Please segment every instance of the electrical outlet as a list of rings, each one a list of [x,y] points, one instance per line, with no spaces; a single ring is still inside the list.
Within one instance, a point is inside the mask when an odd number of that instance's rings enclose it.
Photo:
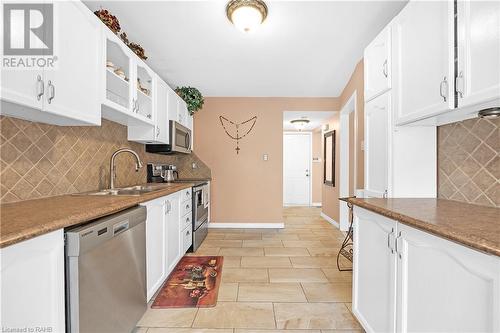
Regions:
[[[268,161],[269,157],[268,154],[263,154],[263,161]]]

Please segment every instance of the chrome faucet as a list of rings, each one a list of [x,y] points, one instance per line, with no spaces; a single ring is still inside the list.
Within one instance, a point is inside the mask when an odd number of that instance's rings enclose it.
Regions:
[[[121,148],[113,153],[111,157],[110,166],[110,189],[114,189],[114,181],[116,177],[116,172],[115,159],[118,154],[125,152],[132,154],[136,159],[136,171],[137,173],[141,167],[142,169],[143,165],[138,154],[134,151],[128,148]]]

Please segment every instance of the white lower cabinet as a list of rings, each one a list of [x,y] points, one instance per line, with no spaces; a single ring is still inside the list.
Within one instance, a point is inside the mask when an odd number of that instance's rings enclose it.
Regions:
[[[148,302],[161,286],[170,273],[175,267],[186,251],[184,248],[184,231],[182,228],[184,222],[180,217],[180,198],[182,191],[141,204],[147,207],[146,234],[147,297]]]
[[[500,261],[498,257],[482,253],[424,232],[360,208],[355,207],[353,311],[367,332],[500,332]]]
[[[147,294],[147,299],[150,300],[153,295],[163,282],[167,274],[166,259],[166,242],[165,244],[166,227],[164,219],[164,199],[160,198],[143,204],[147,207],[146,234],[146,242]]]
[[[186,228],[185,228],[182,233],[182,237],[183,241],[182,242],[183,252],[185,253],[191,247],[193,238],[192,231],[192,227],[190,226]]]
[[[165,220],[166,226],[167,224],[165,237],[167,244],[167,269],[169,273],[176,265],[182,256],[186,252],[182,252],[182,241],[181,243],[182,236],[181,232],[180,209],[180,198],[181,192],[177,192],[167,197],[166,202],[166,207],[168,210],[166,211]]]
[[[395,301],[396,257],[389,247],[390,236],[396,232],[396,222],[365,211],[360,212],[356,206],[355,211],[354,244],[353,289],[353,311],[364,328],[369,332],[395,332]]]
[[[61,229],[0,249],[1,268],[0,275],[0,297],[2,306],[0,312],[0,326],[4,332],[48,332],[49,328],[53,332],[65,332],[64,247],[64,239],[63,230]]]
[[[493,256],[487,255],[399,223],[398,230],[397,298],[396,307],[398,311],[397,332],[500,332],[500,258]]]

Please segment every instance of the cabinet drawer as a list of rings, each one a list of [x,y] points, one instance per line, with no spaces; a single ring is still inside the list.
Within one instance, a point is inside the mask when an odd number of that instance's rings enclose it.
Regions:
[[[189,189],[182,190],[181,193],[181,201],[191,201],[192,197],[192,188],[187,188]]]
[[[192,228],[192,215],[190,212],[183,217],[181,217],[181,229]]]
[[[182,237],[183,241],[182,240],[183,247],[183,251],[184,253],[191,247],[192,243],[192,230],[191,226],[183,230],[182,235],[181,233]]]
[[[183,216],[189,213],[190,215],[192,212],[192,204],[191,200],[186,200],[181,203],[180,212],[180,216]]]

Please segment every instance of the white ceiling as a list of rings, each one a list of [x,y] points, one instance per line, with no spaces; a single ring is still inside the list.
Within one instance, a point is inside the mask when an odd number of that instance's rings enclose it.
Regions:
[[[258,30],[251,34],[241,32],[231,25],[225,15],[226,1],[109,1],[85,1],[90,9],[106,8],[119,18],[121,26],[131,41],[139,42],[145,49],[149,65],[173,87],[187,85],[196,86],[205,96],[298,97],[335,97],[340,95],[356,64],[362,57],[363,49],[376,35],[404,6],[405,1],[267,1],[269,12],[268,18]]]
[[[304,117],[310,121],[307,125],[304,126],[303,131],[311,131],[316,129],[319,127],[329,119],[333,117],[336,111],[328,112],[330,111],[285,111],[283,114],[283,131],[294,131],[297,129],[289,121],[296,119],[300,119]]]

